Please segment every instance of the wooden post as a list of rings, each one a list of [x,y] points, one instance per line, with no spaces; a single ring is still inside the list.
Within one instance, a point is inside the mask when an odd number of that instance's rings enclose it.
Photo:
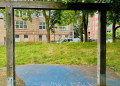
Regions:
[[[14,28],[13,30],[14,26],[14,20],[13,22],[14,18],[13,11],[12,7],[8,7],[4,8],[6,9],[6,53],[7,67],[7,86],[15,86],[15,49],[14,46],[15,48],[14,37]]]
[[[106,86],[106,10],[99,10],[98,21],[98,49],[97,64],[97,85],[100,86]]]

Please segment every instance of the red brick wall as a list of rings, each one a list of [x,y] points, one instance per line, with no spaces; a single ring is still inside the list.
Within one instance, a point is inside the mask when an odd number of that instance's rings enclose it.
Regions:
[[[98,17],[96,16],[95,18],[95,14],[93,17],[89,19],[90,25],[87,26],[90,27],[90,30],[87,30],[88,36],[88,40],[89,38],[89,36],[91,40],[92,38],[97,40],[98,38]],[[106,25],[106,27],[107,29],[106,28],[106,31],[109,30],[111,30],[112,33],[112,24],[110,29],[109,27],[108,29]],[[92,21],[94,20],[94,25],[92,25]],[[94,31],[94,36],[92,35],[92,31]],[[92,26],[94,26],[94,30],[92,30]],[[89,35],[90,32],[90,36]]]

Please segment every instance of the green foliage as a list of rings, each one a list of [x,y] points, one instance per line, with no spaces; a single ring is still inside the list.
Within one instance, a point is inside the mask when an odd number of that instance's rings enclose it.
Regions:
[[[0,13],[2,13],[5,19],[6,16],[5,15],[5,9],[0,9]]]
[[[119,12],[120,8],[120,1],[118,0],[113,0],[112,4],[110,6],[111,10],[107,11],[107,25],[109,25],[113,23],[115,20],[116,22],[116,23],[120,24],[119,20],[120,22],[120,15],[119,17],[120,13],[120,10]]]
[[[60,19],[61,21],[61,17],[62,13],[61,15],[61,10],[55,10],[51,12],[50,17],[50,22],[49,22],[51,27],[52,28],[50,28],[53,33],[54,33],[54,30],[52,29],[56,28],[57,29],[55,25],[55,24],[60,25],[61,24]]]
[[[74,32],[74,38],[78,38],[80,35],[80,28],[79,30],[78,26],[74,25],[74,30],[73,28]]]
[[[112,33],[111,32],[107,32],[106,35],[106,39],[112,39]]]
[[[110,9],[107,13],[107,25],[113,24],[113,29],[112,27],[113,31],[113,39],[112,37],[114,43],[115,41],[115,32],[118,27],[115,27],[116,24],[120,25],[120,10],[119,12],[120,8],[120,1],[118,0],[113,0],[111,6],[110,4],[111,11]]]
[[[77,23],[76,20],[76,15],[74,10],[62,10],[61,13],[61,19],[59,24],[56,24],[60,26],[65,26],[71,24],[71,23],[76,24]]]
[[[14,15],[17,17],[21,17],[21,19],[27,21],[28,19],[31,23],[32,21],[32,19],[31,14],[35,13],[37,16],[39,14],[39,10],[31,10],[27,9],[29,10],[23,9],[15,9],[14,11]],[[0,9],[0,14],[1,12],[4,16],[4,19],[6,17],[5,10],[6,9]],[[27,14],[27,15],[26,16],[26,14]]]
[[[120,38],[120,28],[116,30],[116,38]]]

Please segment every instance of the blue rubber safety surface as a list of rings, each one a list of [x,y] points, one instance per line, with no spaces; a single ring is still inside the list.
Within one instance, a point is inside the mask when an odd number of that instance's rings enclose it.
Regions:
[[[94,66],[81,66],[65,65],[24,65],[22,66],[16,66],[16,73],[19,77],[25,81],[26,85],[27,86],[95,86],[97,83],[97,68]],[[112,71],[107,69],[107,75],[106,73],[107,79],[106,81],[108,86],[120,86],[120,77],[119,77]],[[3,69],[5,69],[4,67]]]

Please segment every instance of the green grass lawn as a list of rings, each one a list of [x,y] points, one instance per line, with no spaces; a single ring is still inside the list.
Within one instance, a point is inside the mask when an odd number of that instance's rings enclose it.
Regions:
[[[35,44],[31,42],[27,42],[25,43],[17,43],[15,47],[15,55],[16,65],[31,64],[64,64],[81,65],[97,65],[97,42],[81,43],[66,43],[56,44],[58,43],[52,44],[47,44],[37,43]],[[120,72],[120,43],[107,43],[106,53],[107,59],[107,63],[106,63],[108,67],[113,68],[116,72]],[[0,67],[6,66],[6,50],[5,46],[1,46],[0,49]]]

